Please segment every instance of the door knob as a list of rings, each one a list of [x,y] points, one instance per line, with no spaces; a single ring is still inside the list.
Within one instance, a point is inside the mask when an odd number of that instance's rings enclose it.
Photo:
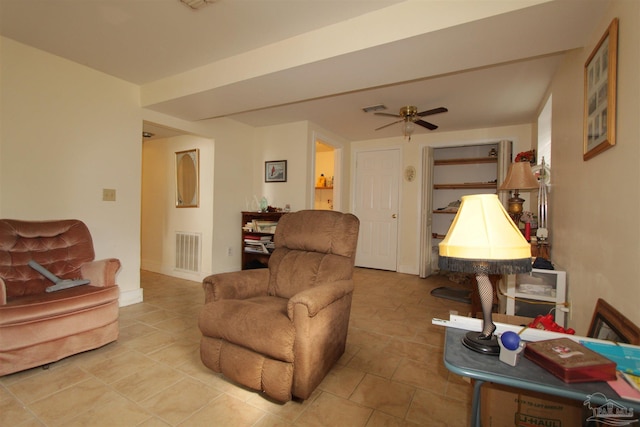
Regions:
[[[392,214],[392,218],[394,219],[397,218],[397,214]]]

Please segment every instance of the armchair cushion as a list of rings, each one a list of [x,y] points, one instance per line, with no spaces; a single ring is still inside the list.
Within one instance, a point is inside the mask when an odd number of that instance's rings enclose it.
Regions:
[[[245,347],[278,360],[293,362],[293,345],[295,337],[294,325],[287,315],[287,299],[269,296],[264,296],[241,300],[226,300],[218,302],[215,310],[205,310],[200,319],[200,330],[207,336],[220,338],[232,343]]]

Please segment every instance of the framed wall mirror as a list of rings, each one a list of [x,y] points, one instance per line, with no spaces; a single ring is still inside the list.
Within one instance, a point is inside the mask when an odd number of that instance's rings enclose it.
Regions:
[[[176,207],[180,208],[195,207],[199,206],[199,149],[193,149],[184,151],[176,152]]]
[[[603,299],[598,299],[596,305],[588,332],[587,336],[600,339],[636,345],[640,345],[640,328],[623,315],[616,309]]]

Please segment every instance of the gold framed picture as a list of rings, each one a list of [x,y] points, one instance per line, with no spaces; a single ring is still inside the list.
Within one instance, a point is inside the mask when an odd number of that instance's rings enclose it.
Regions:
[[[588,160],[616,144],[616,100],[618,21],[616,17],[611,23],[586,62],[584,68],[584,122],[583,161]]]
[[[199,206],[199,149],[193,149],[184,151],[176,152],[176,207],[181,208],[193,208]]]

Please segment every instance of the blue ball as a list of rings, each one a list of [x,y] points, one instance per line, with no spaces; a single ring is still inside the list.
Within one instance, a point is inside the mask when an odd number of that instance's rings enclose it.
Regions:
[[[511,331],[507,331],[502,334],[500,338],[503,345],[506,349],[513,351],[518,349],[521,341],[520,336],[516,333]]]

